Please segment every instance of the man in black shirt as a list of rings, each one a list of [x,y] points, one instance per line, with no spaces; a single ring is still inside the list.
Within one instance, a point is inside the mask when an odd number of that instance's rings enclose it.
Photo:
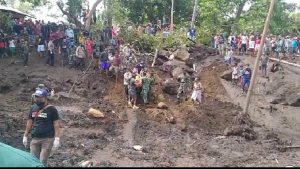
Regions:
[[[65,36],[62,40],[61,44],[59,46],[59,54],[61,54],[62,61],[62,65],[65,66],[69,63],[69,59],[67,42],[67,40]]]
[[[30,144],[30,153],[36,156],[45,165],[47,165],[47,161],[49,157],[52,147],[58,148],[60,144],[59,137],[60,139],[60,134],[59,117],[57,109],[53,106],[48,104],[47,98],[48,94],[47,90],[43,89],[38,89],[35,93],[36,102],[31,108],[28,118],[25,133],[23,139],[23,143],[25,147],[27,147],[28,141],[28,135],[31,130],[32,140]]]

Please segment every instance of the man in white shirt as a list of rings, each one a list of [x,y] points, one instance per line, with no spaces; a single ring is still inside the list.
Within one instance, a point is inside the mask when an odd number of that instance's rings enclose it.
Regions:
[[[246,37],[244,33],[243,36],[241,38],[241,49],[244,55],[244,53],[245,53],[247,49],[247,44],[248,38],[247,35]]]
[[[124,88],[126,96],[126,100],[130,99],[128,97],[128,88],[129,82],[132,77],[132,72],[131,74],[130,69],[124,68],[125,73],[124,74]]]

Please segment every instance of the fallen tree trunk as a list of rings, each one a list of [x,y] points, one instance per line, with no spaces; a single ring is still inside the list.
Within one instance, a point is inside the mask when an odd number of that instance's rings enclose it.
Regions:
[[[154,67],[158,54],[158,49],[156,49],[155,56],[151,67]]]
[[[281,60],[274,58],[269,58],[270,60],[279,62],[289,65],[294,66],[300,68],[300,65],[295,63],[288,62],[283,60]]]

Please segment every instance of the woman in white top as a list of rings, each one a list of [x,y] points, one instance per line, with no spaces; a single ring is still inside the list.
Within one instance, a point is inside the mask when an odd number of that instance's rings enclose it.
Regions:
[[[198,103],[196,104],[200,104],[202,101],[202,94],[203,88],[199,78],[195,78],[194,87],[194,89],[191,97],[192,101]]]
[[[233,85],[237,85],[239,78],[239,68],[237,63],[235,63],[234,67],[231,69],[233,70],[232,73],[232,83]]]
[[[9,40],[9,46],[8,50],[10,50],[8,52],[10,57],[12,57],[14,55],[15,51],[15,46],[16,48],[15,44],[15,40],[14,39],[10,39],[12,40]]]

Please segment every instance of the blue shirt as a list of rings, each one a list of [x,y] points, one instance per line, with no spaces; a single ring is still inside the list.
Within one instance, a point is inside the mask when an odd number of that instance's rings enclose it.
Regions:
[[[250,80],[251,78],[251,69],[250,68],[246,68],[243,73],[243,78],[246,80]]]
[[[74,33],[72,29],[66,29],[65,31],[65,35],[69,37],[70,38],[74,38]]]
[[[296,40],[292,40],[292,48],[296,48],[297,46],[297,41]]]
[[[196,32],[197,31],[193,28],[190,28],[189,32],[190,34],[190,36],[195,36]]]

